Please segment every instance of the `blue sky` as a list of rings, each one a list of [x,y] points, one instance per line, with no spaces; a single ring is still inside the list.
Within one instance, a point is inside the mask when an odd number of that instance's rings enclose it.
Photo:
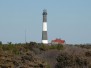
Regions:
[[[59,38],[66,40],[66,43],[78,44],[91,43],[91,0],[0,0],[0,41],[2,41],[4,43],[10,42],[17,43],[21,43],[25,42],[25,28],[26,30],[26,38],[27,42],[32,41],[41,42],[42,28],[42,15],[43,9],[47,9],[48,15],[48,33],[49,43],[52,39]]]

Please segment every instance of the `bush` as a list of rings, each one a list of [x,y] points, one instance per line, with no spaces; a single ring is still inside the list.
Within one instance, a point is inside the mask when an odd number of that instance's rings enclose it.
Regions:
[[[17,50],[16,48],[12,50],[13,52],[13,54],[18,55],[20,54],[19,50]]]
[[[12,45],[12,42],[8,42],[8,45]]]
[[[86,60],[84,56],[84,58],[78,56],[74,56],[70,54],[64,53],[63,53],[59,55],[56,59],[58,63],[56,64],[56,68],[60,68],[71,67],[73,68],[75,66],[79,66],[76,68],[81,67],[79,68],[84,68],[85,67],[86,68],[87,67],[89,63],[88,64],[87,58]]]
[[[49,46],[47,45],[41,44],[43,45],[40,45],[39,49],[43,51],[45,51],[49,49]]]
[[[72,66],[73,65],[73,61],[72,56],[67,54],[68,53],[63,53],[59,55],[56,60],[57,60],[58,64],[57,65],[56,64],[57,68],[62,68],[68,66]]]
[[[53,49],[62,50],[63,49],[63,45],[61,44],[56,44],[58,45],[54,45],[48,46],[51,48],[49,49]]]
[[[85,56],[90,57],[91,57],[91,51],[89,51],[85,53]]]
[[[86,59],[80,57],[76,57],[76,61],[75,59],[77,65],[82,66],[87,66],[88,63]]]
[[[33,46],[37,45],[37,43],[35,42],[30,42],[29,44]]]
[[[63,45],[62,44],[58,44],[57,46],[57,50],[59,50],[63,49]]]
[[[0,45],[2,45],[2,42],[0,40]]]
[[[11,50],[10,49],[8,46],[4,45],[2,47],[3,51]]]
[[[56,49],[56,45],[52,45],[51,44],[50,49]]]

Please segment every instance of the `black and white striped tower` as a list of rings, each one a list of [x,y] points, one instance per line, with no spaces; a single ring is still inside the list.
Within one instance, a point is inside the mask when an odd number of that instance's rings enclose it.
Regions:
[[[48,44],[48,40],[47,33],[47,11],[45,10],[43,10],[43,24],[42,37],[42,43],[44,44]]]

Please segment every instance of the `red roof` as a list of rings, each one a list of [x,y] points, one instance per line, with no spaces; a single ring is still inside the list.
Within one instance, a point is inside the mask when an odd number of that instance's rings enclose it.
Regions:
[[[65,42],[65,40],[57,39],[53,40],[51,41],[53,42],[61,44],[64,44]]]

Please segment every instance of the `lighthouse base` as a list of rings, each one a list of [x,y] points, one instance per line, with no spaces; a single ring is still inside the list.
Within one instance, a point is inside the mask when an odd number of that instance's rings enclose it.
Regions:
[[[48,44],[48,40],[42,40],[43,45],[44,44]]]

